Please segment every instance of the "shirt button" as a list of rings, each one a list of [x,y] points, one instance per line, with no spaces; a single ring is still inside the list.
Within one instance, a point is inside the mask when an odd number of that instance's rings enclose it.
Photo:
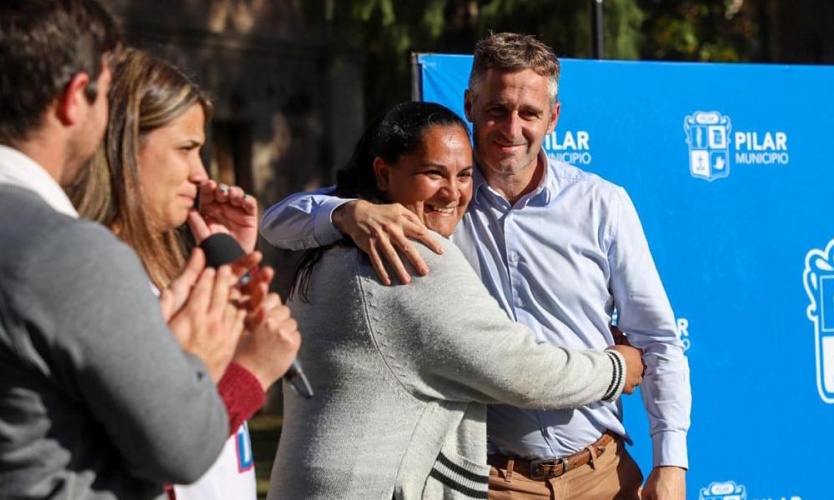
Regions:
[[[523,299],[519,297],[517,299],[516,297],[515,303],[517,307],[524,307],[525,304]]]
[[[511,263],[517,263],[519,259],[519,257],[518,253],[514,252],[511,252],[509,258]]]

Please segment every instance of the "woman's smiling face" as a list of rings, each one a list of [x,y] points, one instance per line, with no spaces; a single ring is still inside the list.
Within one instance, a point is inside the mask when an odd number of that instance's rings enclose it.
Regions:
[[[379,189],[386,194],[391,202],[401,204],[416,213],[428,228],[446,237],[450,236],[463,216],[472,196],[473,157],[468,134],[462,127],[454,125],[432,125],[425,130],[420,147],[412,153],[403,155],[392,165],[377,157],[373,163]]]

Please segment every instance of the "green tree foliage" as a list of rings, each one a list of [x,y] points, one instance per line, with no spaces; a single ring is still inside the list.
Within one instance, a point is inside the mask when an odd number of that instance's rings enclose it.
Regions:
[[[639,4],[645,15],[644,29],[646,34],[641,50],[641,58],[652,60],[711,61],[722,62],[758,61],[764,59],[760,33],[761,2],[738,0],[703,1],[683,0],[639,0]]]
[[[312,12],[325,12],[325,22],[338,39],[352,43],[366,54],[365,89],[367,115],[373,115],[387,105],[410,98],[411,53],[419,52],[471,53],[477,40],[491,31],[510,31],[534,34],[553,47],[561,58],[588,58],[592,56],[591,39],[592,0],[306,0]],[[834,36],[829,23],[818,20],[819,29],[813,32],[815,38],[788,50],[781,46],[794,39],[797,27],[783,20],[813,18],[795,13],[819,12],[834,22],[834,3],[830,0],[604,0],[604,56],[608,59],[626,59],[735,62],[781,60],[812,60],[816,62],[834,58]]]
[[[390,104],[410,98],[411,53],[423,52],[471,53],[477,40],[490,32],[510,31],[534,34],[554,48],[560,57],[591,58],[591,3],[583,0],[562,1],[544,0],[424,0],[420,1],[372,0],[323,0],[306,4],[311,16],[323,12],[324,20],[337,40],[344,40],[365,51],[365,92],[367,115],[374,115]],[[635,59],[640,55],[643,12],[633,0],[606,0],[605,5],[606,58]]]

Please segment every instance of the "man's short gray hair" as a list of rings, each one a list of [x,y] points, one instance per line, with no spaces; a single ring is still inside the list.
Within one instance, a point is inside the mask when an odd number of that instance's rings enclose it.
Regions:
[[[560,74],[560,64],[552,49],[533,36],[513,33],[496,33],[481,39],[475,46],[473,65],[469,80],[469,91],[476,95],[488,69],[494,69],[501,72],[516,72],[529,69],[549,79],[549,95],[551,104],[555,104],[558,94],[558,86]]]

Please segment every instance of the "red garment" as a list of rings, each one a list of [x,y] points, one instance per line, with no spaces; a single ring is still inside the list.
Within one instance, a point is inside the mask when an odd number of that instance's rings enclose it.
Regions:
[[[253,374],[239,364],[231,362],[217,386],[218,392],[223,400],[227,410],[229,422],[229,435],[234,434],[241,425],[255,414],[265,403],[266,396],[261,384]]]

